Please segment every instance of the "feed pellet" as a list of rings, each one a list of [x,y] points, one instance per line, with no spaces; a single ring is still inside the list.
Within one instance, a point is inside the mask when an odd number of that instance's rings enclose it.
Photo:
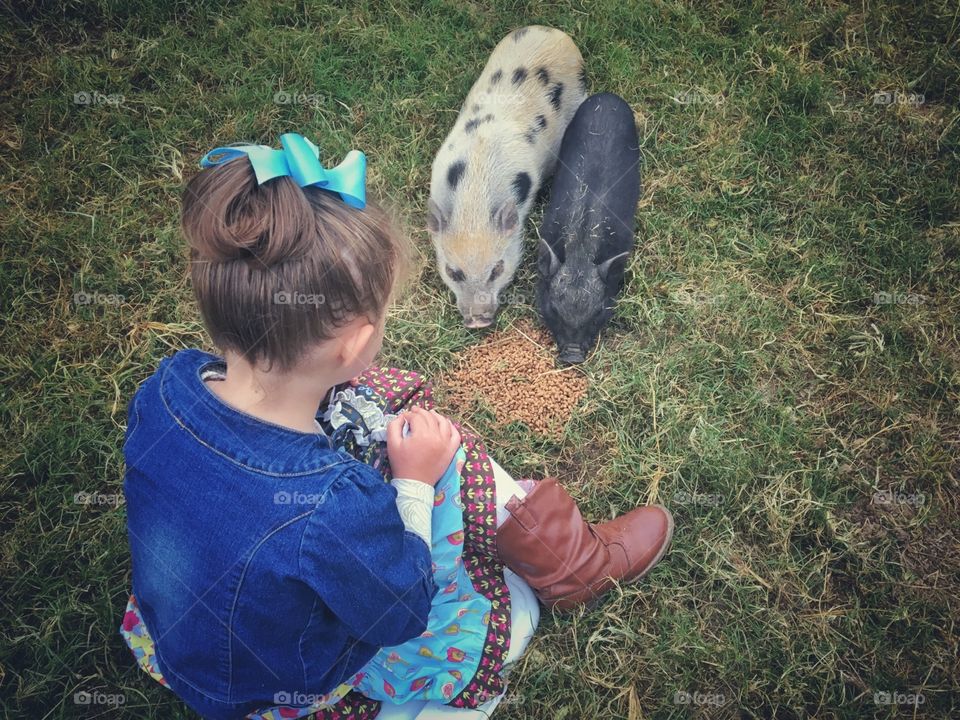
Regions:
[[[457,368],[438,379],[437,386],[441,401],[450,406],[457,416],[466,420],[481,407],[488,407],[499,427],[518,421],[540,436],[559,439],[576,406],[585,395],[588,384],[587,378],[574,366],[557,368],[551,349],[552,340],[546,331],[527,322],[520,322],[506,331],[491,334],[479,343],[466,348],[459,356]]]

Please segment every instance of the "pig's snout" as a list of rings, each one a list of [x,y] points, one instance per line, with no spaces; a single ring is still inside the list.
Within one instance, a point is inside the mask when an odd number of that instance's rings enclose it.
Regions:
[[[498,309],[498,304],[494,293],[483,291],[475,292],[472,302],[460,302],[459,308],[464,320],[465,327],[474,329],[488,327],[493,323]]]
[[[584,362],[585,358],[585,353],[581,347],[569,345],[562,348],[559,355],[559,359],[562,363],[569,364],[578,364]]]
[[[482,314],[476,314],[466,315],[464,318],[464,323],[466,328],[476,329],[488,327],[493,323],[494,317],[494,313],[484,313]]]

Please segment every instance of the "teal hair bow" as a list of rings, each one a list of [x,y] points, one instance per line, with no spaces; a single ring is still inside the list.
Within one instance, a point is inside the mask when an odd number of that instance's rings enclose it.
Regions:
[[[366,158],[363,152],[352,149],[340,164],[330,169],[323,168],[319,160],[319,148],[299,133],[287,133],[280,136],[281,150],[262,145],[245,145],[221,147],[210,151],[200,160],[200,166],[206,168],[229,162],[243,155],[248,157],[254,169],[258,184],[263,184],[277,177],[290,176],[300,187],[315,186],[337,193],[347,205],[359,209],[365,208],[365,192]]]

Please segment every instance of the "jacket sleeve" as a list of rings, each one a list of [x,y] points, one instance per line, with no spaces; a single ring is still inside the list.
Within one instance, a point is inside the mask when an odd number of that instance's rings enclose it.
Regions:
[[[437,591],[433,577],[430,551],[421,537],[405,529],[396,505],[397,492],[374,469],[358,464],[339,475],[322,502],[317,505],[308,521],[301,540],[300,557],[300,577],[320,595],[325,604],[345,625],[355,638],[383,647],[399,644],[422,633],[426,628],[431,601]]]

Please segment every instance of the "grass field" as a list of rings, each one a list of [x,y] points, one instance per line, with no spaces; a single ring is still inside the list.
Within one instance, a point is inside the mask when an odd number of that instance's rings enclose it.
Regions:
[[[462,328],[452,299],[437,277],[423,226],[431,160],[496,40],[515,27],[536,22],[559,27],[575,38],[587,62],[591,90],[618,92],[634,107],[645,160],[636,249],[614,321],[583,368],[591,388],[560,442],[543,440],[519,426],[497,427],[486,414],[469,419],[499,461],[516,476],[559,475],[593,518],[606,518],[647,500],[667,503],[678,521],[673,550],[641,586],[625,588],[593,611],[544,620],[497,718],[960,718],[960,487],[960,188],[960,16],[955,2],[745,2],[528,2],[215,2],[1,2],[0,201],[2,304],[0,492],[0,715],[12,718],[191,718],[169,692],[136,669],[117,632],[131,577],[121,496],[122,442],[128,398],[165,354],[207,343],[191,295],[177,223],[179,192],[208,148],[243,139],[273,144],[282,131],[301,130],[334,159],[357,146],[370,156],[370,188],[392,206],[417,243],[419,270],[389,321],[383,361],[439,377],[478,336]],[[532,317],[534,214],[523,268],[497,327]],[[77,692],[123,697],[124,705],[76,704]]]

